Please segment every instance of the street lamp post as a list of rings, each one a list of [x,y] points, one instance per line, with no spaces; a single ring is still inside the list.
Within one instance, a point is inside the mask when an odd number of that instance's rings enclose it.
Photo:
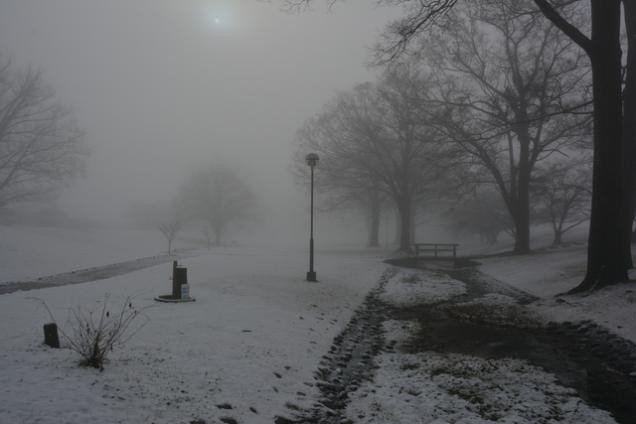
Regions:
[[[314,195],[314,167],[318,164],[319,158],[316,153],[309,153],[305,158],[305,159],[311,170],[311,184],[310,195],[311,199],[310,212],[310,243],[309,270],[306,275],[306,280],[310,282],[317,282],[316,273],[314,270],[314,250],[313,227]]]

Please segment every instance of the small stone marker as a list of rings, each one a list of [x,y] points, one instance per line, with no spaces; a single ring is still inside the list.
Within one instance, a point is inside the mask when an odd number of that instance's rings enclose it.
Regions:
[[[48,323],[43,326],[45,339],[44,342],[47,345],[53,348],[60,348],[60,346],[57,325],[54,323]]]

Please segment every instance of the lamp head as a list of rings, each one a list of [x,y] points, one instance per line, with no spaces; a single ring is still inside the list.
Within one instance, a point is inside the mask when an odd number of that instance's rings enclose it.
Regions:
[[[313,168],[313,167],[317,165],[319,161],[319,156],[315,153],[310,153],[306,155],[305,159],[308,165]]]

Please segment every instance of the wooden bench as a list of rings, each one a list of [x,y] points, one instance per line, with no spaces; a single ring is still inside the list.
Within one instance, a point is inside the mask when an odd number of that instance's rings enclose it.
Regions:
[[[460,244],[448,243],[414,243],[416,260],[421,256],[420,253],[425,252],[431,252],[433,253],[432,257],[437,258],[438,258],[440,253],[452,252],[452,257],[456,259],[457,253],[457,248]],[[426,257],[431,257],[427,255]]]

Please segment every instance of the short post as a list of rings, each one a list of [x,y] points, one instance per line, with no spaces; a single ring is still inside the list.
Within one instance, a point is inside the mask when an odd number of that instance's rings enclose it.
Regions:
[[[60,348],[59,338],[58,333],[58,329],[56,323],[48,323],[43,326],[44,332],[44,343],[49,346],[53,348]]]
[[[188,283],[187,280],[187,268],[183,267],[175,267],[173,277],[173,298],[178,299],[182,299],[182,286]]]

